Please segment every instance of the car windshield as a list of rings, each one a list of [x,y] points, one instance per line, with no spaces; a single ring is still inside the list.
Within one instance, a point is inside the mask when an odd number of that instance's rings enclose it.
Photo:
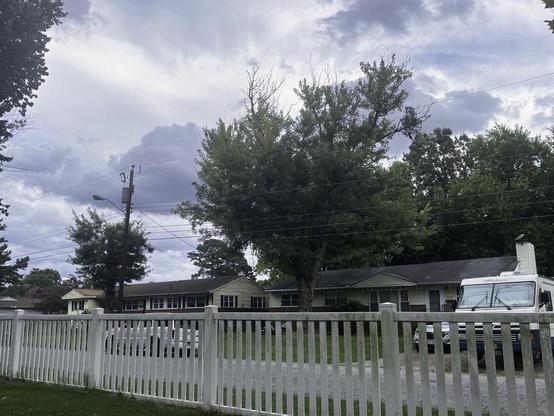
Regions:
[[[535,293],[535,282],[518,282],[516,283],[504,283],[477,285],[470,285],[462,287],[458,308],[471,308],[514,307],[533,306]]]

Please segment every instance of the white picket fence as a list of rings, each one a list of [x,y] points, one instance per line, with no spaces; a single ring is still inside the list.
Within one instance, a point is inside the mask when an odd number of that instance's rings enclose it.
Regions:
[[[94,388],[178,404],[192,405],[231,414],[302,415],[414,415],[420,410],[422,415],[446,415],[449,408],[457,415],[465,414],[554,415],[554,368],[550,329],[554,314],[484,313],[430,313],[396,312],[393,304],[382,304],[380,312],[330,313],[264,313],[218,312],[216,307],[207,307],[204,313],[148,314],[104,314],[98,308],[90,315],[28,315],[19,310],[14,314],[0,315],[0,375],[33,381]],[[426,345],[426,337],[442,340],[445,321],[449,328],[451,352],[445,354],[442,342],[435,342],[432,354],[425,348],[413,349],[413,331],[417,326],[421,345]],[[477,362],[481,344],[485,346],[484,363]],[[512,348],[520,343],[522,351],[520,360]],[[433,331],[426,330],[431,322]]]

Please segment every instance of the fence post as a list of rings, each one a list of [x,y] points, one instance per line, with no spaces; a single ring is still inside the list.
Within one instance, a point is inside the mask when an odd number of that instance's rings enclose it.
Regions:
[[[16,309],[15,311],[14,318],[12,323],[10,341],[10,346],[8,360],[8,374],[9,378],[13,379],[17,377],[19,371],[20,361],[20,357],[22,342],[22,322],[21,317],[24,313],[24,310]]]
[[[396,311],[396,305],[392,303],[380,303],[382,343],[384,372],[384,388],[385,410],[387,416],[393,416],[402,415],[400,376],[399,337],[398,336],[398,326],[397,321],[393,318]]]
[[[202,343],[203,364],[202,385],[202,399],[205,410],[211,410],[211,406],[215,404],[217,387],[216,372],[217,366],[217,327],[214,313],[218,311],[218,307],[211,305],[204,308],[204,327]]]
[[[102,364],[102,360],[104,341],[103,321],[100,316],[104,313],[104,308],[93,308],[92,310],[87,347],[87,362],[88,360],[86,385],[90,388],[101,388]]]

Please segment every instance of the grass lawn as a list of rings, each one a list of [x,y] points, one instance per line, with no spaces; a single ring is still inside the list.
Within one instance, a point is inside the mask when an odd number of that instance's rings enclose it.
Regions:
[[[339,364],[345,364],[345,354],[344,335],[340,334],[338,338],[339,350]],[[366,332],[364,336],[364,344],[365,360],[369,361],[371,357],[371,340],[370,335]],[[351,356],[352,362],[358,362],[358,357],[356,333],[351,336]],[[333,338],[329,333],[326,337],[327,363],[332,365],[332,346]],[[309,346],[308,335],[303,335],[303,359],[306,364],[309,360]],[[321,352],[319,334],[315,338],[314,355],[316,363],[320,363]],[[293,345],[292,362],[298,362],[298,351],[297,336],[294,332],[292,347]],[[264,361],[266,354],[266,334],[261,334],[261,360]],[[276,343],[275,334],[271,335],[271,352],[272,360],[276,360],[276,354],[275,347]],[[285,333],[283,333],[281,342],[282,346],[282,361],[286,363],[286,344]],[[242,337],[242,358],[246,360],[246,336],[243,332]],[[236,332],[233,341],[233,352],[232,357],[237,359],[237,345],[238,337]],[[251,347],[252,355],[252,359],[255,359],[255,335],[252,333],[252,343]],[[228,352],[228,341],[225,337],[224,347],[225,351],[225,358],[229,357]],[[401,335],[399,337],[399,350],[403,353],[403,339]],[[379,357],[382,358],[381,341],[379,336]]]
[[[63,387],[43,384],[13,382],[0,378],[0,415],[5,416],[124,416],[128,415],[139,416],[206,416],[211,415],[199,410],[185,407],[160,404],[154,402],[134,399],[120,395],[92,390]]]

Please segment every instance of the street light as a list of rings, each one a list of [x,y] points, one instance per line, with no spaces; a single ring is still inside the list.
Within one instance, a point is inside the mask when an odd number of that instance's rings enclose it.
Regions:
[[[116,208],[123,213],[125,213],[122,208],[118,206],[113,202],[110,200],[109,199],[97,194],[95,194],[91,196],[93,197],[92,198],[97,201],[106,201],[110,203]]]

